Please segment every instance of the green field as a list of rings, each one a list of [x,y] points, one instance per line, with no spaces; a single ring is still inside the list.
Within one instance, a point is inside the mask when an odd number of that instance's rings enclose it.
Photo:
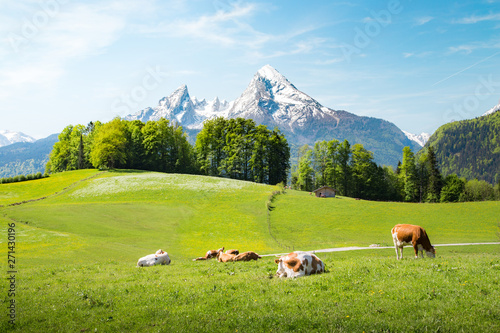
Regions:
[[[499,241],[500,202],[488,202],[448,204],[414,204],[371,202],[347,198],[323,199],[313,197],[308,193],[288,190],[274,199],[269,217],[266,202],[277,187],[226,179],[188,175],[128,171],[104,172],[85,170],[58,174],[41,180],[0,185],[0,203],[2,274],[7,277],[8,225],[15,222],[15,297],[8,296],[9,280],[3,279],[0,331],[37,332],[277,332],[301,331],[306,332],[409,332],[440,331],[491,332],[500,330],[500,245],[437,247],[436,259],[412,260],[412,248],[405,249],[405,260],[397,262],[393,248],[317,254],[325,263],[328,273],[294,280],[273,278],[276,269],[273,255],[255,262],[219,263],[215,261],[194,262],[190,259],[222,246],[268,254],[349,246],[392,245],[390,230],[397,222],[424,225],[433,244]],[[160,249],[169,252],[172,265],[146,268],[135,267],[138,258]],[[8,305],[15,298],[16,326],[8,324]]]

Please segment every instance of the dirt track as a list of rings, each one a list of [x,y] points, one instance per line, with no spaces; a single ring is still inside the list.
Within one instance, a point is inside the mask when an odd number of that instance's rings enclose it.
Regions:
[[[314,253],[337,252],[348,251],[361,250],[365,250],[388,249],[394,249],[394,246],[388,246],[384,247],[380,246],[358,247],[352,246],[354,247],[349,247],[333,248],[316,250],[304,251]],[[444,244],[438,244],[432,245],[436,247],[445,246],[457,246],[480,245],[500,245],[500,242],[490,242],[486,243],[466,243]],[[289,254],[287,253],[282,253],[278,254],[271,254],[261,255],[262,257],[269,256],[279,256]],[[410,245],[405,247],[412,247]]]

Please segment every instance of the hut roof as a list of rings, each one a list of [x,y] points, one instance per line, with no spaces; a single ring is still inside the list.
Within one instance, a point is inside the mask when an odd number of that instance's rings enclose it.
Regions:
[[[315,193],[322,190],[329,189],[333,191],[337,192],[337,190],[329,186],[323,186],[313,191]]]

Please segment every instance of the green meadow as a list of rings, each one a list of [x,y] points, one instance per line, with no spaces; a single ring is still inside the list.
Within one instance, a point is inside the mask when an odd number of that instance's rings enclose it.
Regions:
[[[223,247],[254,251],[262,255],[349,246],[392,245],[390,230],[397,223],[419,224],[426,229],[433,244],[499,242],[500,202],[482,202],[446,204],[411,204],[363,201],[343,197],[332,199],[315,198],[308,193],[289,190],[273,199],[271,212],[266,207],[270,196],[278,187],[227,179],[189,175],[128,171],[99,172],[95,169],[55,174],[40,180],[0,185],[1,258],[2,282],[0,331],[29,332],[426,332],[500,332],[500,245],[438,246],[436,258],[414,260],[411,246],[405,249],[405,259],[397,262],[394,249],[377,249],[343,252],[318,253],[326,265],[327,273],[292,280],[275,278],[274,256],[265,256],[258,261],[229,263],[190,260],[212,249]],[[9,296],[8,265],[8,245],[9,225],[15,224],[15,296]],[[172,262],[169,266],[135,268],[138,259],[161,248],[168,252]],[[9,304],[15,300],[15,324],[8,323]]]

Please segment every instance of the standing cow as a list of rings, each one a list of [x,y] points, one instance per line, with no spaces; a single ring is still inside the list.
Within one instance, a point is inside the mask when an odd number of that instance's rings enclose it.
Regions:
[[[415,252],[415,259],[419,258],[418,257],[418,253],[420,250],[422,258],[424,257],[423,253],[424,249],[429,258],[435,258],[435,249],[431,244],[426,232],[422,227],[416,225],[404,224],[399,224],[395,226],[391,231],[397,257],[397,260],[399,260],[399,249],[401,252],[401,260],[403,257],[403,246],[405,245],[412,244]]]
[[[275,259],[275,263],[278,264],[278,269],[276,273],[277,277],[283,277],[294,278],[303,276],[307,275],[323,273],[325,269],[324,263],[315,255],[307,252],[296,251],[288,254],[279,258]]]

